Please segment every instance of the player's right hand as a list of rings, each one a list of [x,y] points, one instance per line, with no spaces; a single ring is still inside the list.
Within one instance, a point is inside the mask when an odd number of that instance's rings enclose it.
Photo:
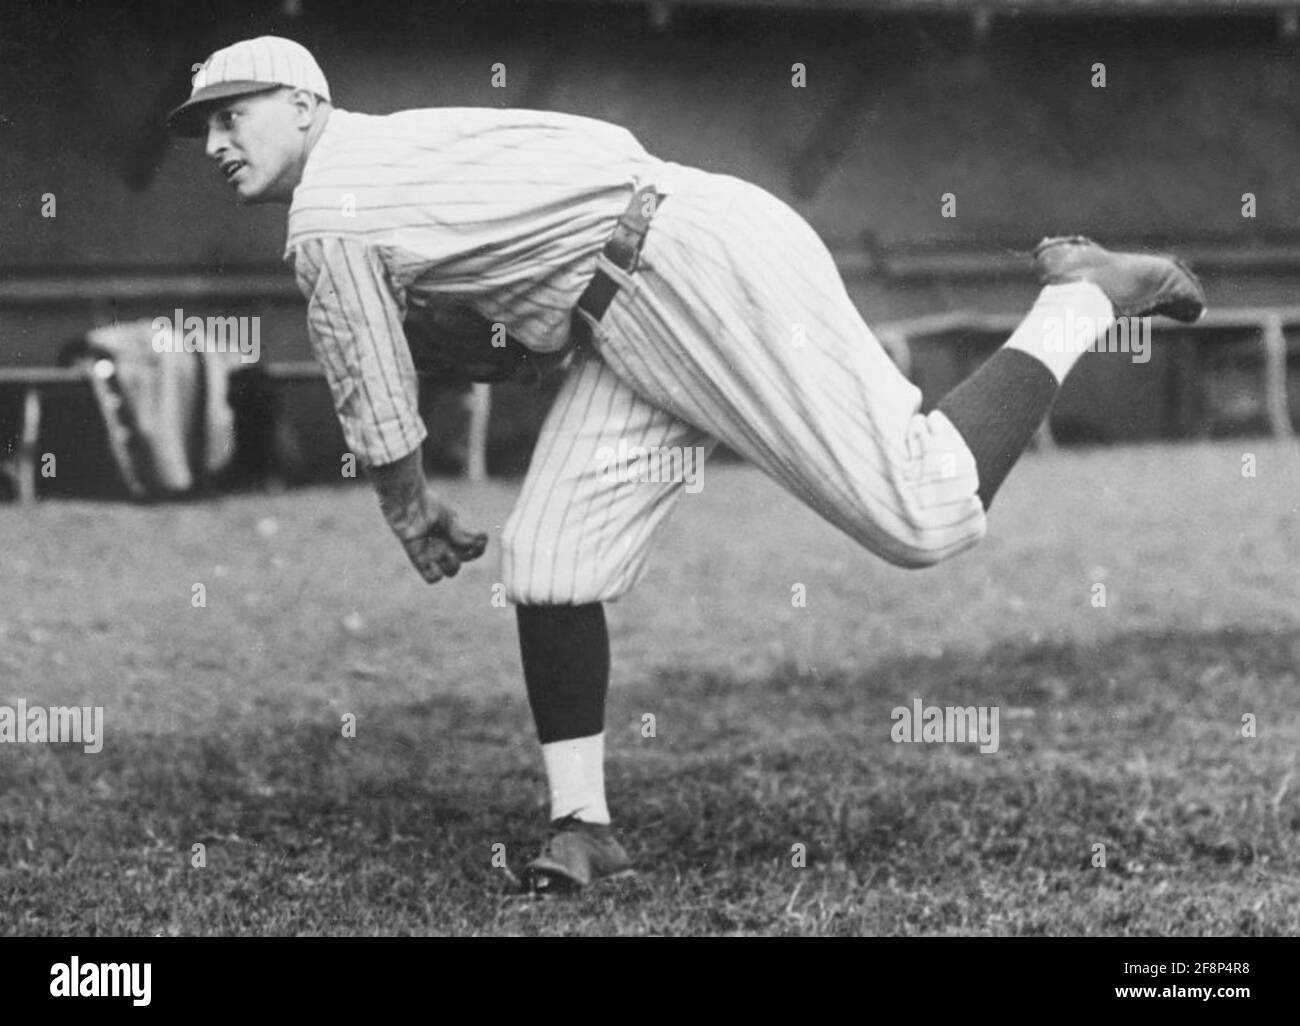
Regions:
[[[463,563],[479,558],[487,547],[487,534],[483,532],[471,532],[460,526],[454,512],[447,506],[429,496],[419,521],[404,527],[399,537],[413,566],[428,583],[436,583],[444,577],[455,577]]]

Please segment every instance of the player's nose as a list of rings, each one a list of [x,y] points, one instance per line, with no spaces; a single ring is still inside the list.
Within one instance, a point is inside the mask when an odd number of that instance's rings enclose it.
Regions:
[[[206,155],[213,159],[219,159],[227,147],[226,131],[215,125],[209,125],[207,135],[205,150]]]

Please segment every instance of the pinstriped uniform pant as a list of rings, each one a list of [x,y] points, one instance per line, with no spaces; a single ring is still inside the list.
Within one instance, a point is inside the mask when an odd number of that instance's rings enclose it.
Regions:
[[[503,530],[503,578],[510,601],[527,604],[579,604],[616,599],[637,583],[657,530],[690,486],[690,459],[723,441],[867,549],[900,566],[928,566],[970,547],[985,534],[975,461],[957,431],[941,412],[920,415],[921,392],[901,374],[853,306],[828,249],[802,217],[772,195],[742,180],[667,164],[655,181],[668,196],[651,224],[636,273],[627,274],[600,256],[600,266],[622,286],[599,324],[591,321],[593,344],[578,354],[543,426],[519,499]],[[636,450],[676,452],[675,462],[644,463],[610,467],[611,454]]]

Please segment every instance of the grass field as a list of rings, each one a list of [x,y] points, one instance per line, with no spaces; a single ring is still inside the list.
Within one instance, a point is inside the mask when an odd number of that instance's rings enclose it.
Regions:
[[[519,897],[491,858],[499,843],[513,867],[530,857],[545,824],[545,788],[519,675],[512,610],[492,606],[496,553],[431,590],[407,566],[366,489],[318,489],[159,508],[60,502],[0,509],[0,704],[104,706],[104,748],[94,756],[73,745],[0,745],[0,931],[9,934],[718,934],[1300,934],[1300,446],[1254,440],[1029,456],[1000,493],[984,544],[947,565],[919,572],[894,569],[859,550],[750,469],[716,464],[665,530],[646,581],[610,611],[615,667],[608,722],[610,800],[641,873],[570,900]],[[984,756],[967,744],[893,744],[891,709],[919,698],[927,704],[999,706],[1001,748]],[[518,485],[445,483],[468,523],[498,532]],[[1256,455],[1257,477],[1241,476],[1244,452]],[[356,738],[342,737],[342,716],[356,715]],[[1257,737],[1242,737],[1243,714],[1255,716]],[[806,608],[791,605],[794,584],[806,586]],[[206,586],[206,608],[191,605],[196,582]],[[1105,844],[1106,867],[1093,867],[1093,845]],[[207,865],[192,867],[192,845],[202,843]],[[655,715],[655,737],[642,737],[644,714]],[[1093,606],[1094,584],[1105,584],[1106,607]]]

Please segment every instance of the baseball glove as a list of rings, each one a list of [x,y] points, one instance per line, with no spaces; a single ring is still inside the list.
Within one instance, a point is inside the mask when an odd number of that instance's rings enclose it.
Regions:
[[[503,325],[495,324],[464,304],[452,303],[410,309],[403,325],[418,373],[445,377],[460,377],[483,382],[499,382],[513,376],[528,359],[529,352],[506,332]]]

